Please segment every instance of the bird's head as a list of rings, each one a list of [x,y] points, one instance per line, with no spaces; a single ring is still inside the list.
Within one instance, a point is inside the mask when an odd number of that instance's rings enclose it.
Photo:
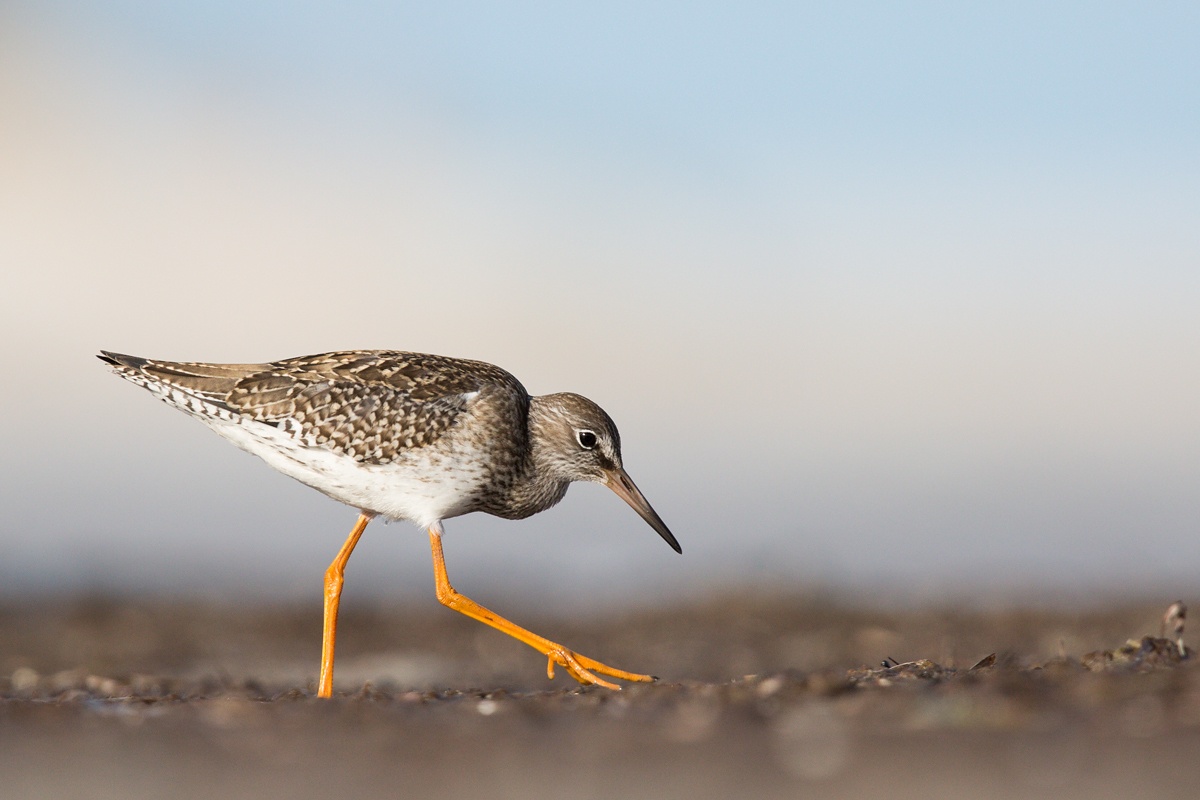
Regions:
[[[531,416],[532,432],[538,465],[560,480],[594,482],[606,485],[633,508],[677,552],[682,552],[678,542],[625,471],[622,464],[620,437],[615,424],[605,411],[587,398],[570,392],[535,397]]]

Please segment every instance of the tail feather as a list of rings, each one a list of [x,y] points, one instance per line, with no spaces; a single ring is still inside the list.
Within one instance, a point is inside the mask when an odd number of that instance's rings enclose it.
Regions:
[[[106,351],[101,351],[97,358],[112,367],[117,374],[158,394],[171,390],[178,391],[210,401],[223,403],[237,384],[247,376],[261,370],[263,365],[239,364],[214,364],[162,361]]]
[[[102,361],[114,367],[124,367],[132,369],[139,369],[148,363],[148,359],[103,350],[96,356]]]

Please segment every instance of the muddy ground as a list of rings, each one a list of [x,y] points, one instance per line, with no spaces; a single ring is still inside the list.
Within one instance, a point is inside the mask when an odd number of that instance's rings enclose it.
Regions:
[[[351,797],[792,798],[1192,798],[1200,795],[1200,659],[1181,658],[1173,637],[1160,640],[1162,614],[1174,597],[1084,611],[920,609],[837,605],[806,597],[732,594],[701,604],[621,616],[512,614],[522,624],[609,664],[661,676],[656,685],[633,685],[618,693],[545,678],[542,658],[504,636],[433,604],[379,604],[378,610],[348,609],[342,617],[335,699],[313,698],[320,634],[319,605],[279,608],[143,599],[44,600],[0,607],[0,798],[314,798]]]

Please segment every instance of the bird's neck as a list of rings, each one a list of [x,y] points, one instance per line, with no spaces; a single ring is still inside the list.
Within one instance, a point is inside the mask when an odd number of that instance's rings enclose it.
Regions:
[[[519,476],[514,482],[506,499],[504,513],[500,515],[510,519],[521,519],[549,508],[563,499],[569,486],[569,481],[555,479],[531,470]]]
[[[524,449],[522,458],[514,466],[511,482],[502,502],[502,508],[488,510],[492,513],[510,519],[521,519],[549,508],[563,499],[569,486],[570,480],[559,476],[560,471],[551,451],[541,434],[546,423],[545,416],[547,410],[538,397],[533,397],[530,402],[525,433],[528,437],[529,447]]]

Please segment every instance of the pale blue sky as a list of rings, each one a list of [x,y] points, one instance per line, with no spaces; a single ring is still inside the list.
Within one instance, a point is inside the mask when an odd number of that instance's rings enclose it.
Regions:
[[[5,586],[225,589],[304,593],[314,587],[354,514],[281,477],[103,371],[90,355],[100,347],[169,358],[248,361],[344,347],[390,347],[485,358],[514,371],[533,392],[577,390],[602,403],[622,426],[630,471],[680,538],[686,555],[675,557],[629,510],[594,486],[574,490],[562,507],[519,524],[478,517],[451,522],[447,554],[458,585],[510,596],[583,587],[579,603],[762,580],[901,587],[935,597],[975,586],[1121,587],[1152,593],[1194,590],[1200,516],[1200,314],[1200,11],[1192,4],[1157,5],[1151,13],[1116,4],[753,4],[383,4],[11,2],[0,8],[0,330],[12,347],[0,470]],[[423,536],[402,526],[377,526],[349,580],[376,591],[425,593],[430,584]]]

